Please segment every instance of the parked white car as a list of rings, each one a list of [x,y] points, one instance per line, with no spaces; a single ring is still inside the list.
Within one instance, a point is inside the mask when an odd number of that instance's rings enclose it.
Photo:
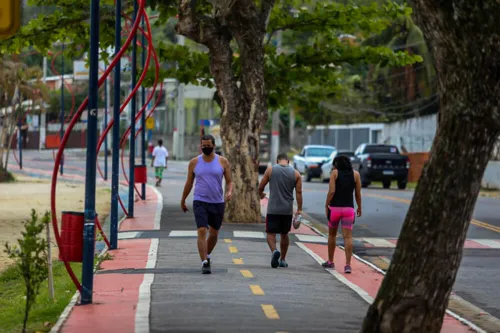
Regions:
[[[311,181],[312,178],[316,178],[320,177],[321,173],[321,167],[329,158],[332,153],[336,151],[336,149],[334,146],[322,145],[308,145],[303,148],[301,153],[293,157],[293,165],[296,170],[305,175],[307,181]]]
[[[359,168],[359,161],[355,156],[354,152],[341,150],[339,151],[334,151],[330,156],[327,161],[322,164],[321,169],[320,180],[325,183],[329,182],[331,173],[333,168],[333,164],[332,164],[335,157],[343,155],[349,157],[351,160],[352,165],[354,170],[358,170]]]

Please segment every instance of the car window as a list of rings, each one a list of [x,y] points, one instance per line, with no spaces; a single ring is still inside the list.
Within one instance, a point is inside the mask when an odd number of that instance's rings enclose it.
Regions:
[[[354,157],[354,152],[340,152],[339,151],[338,156],[341,156]]]
[[[335,150],[336,149],[328,148],[308,148],[307,151],[307,156],[310,157],[329,157]]]
[[[374,145],[372,146],[366,146],[364,152],[365,153],[386,153],[399,154],[399,152],[396,146],[384,146]]]

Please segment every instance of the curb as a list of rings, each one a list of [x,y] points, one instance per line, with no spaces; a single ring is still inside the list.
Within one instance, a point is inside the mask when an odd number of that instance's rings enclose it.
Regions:
[[[58,333],[67,319],[71,313],[75,305],[79,302],[80,296],[80,294],[78,290],[77,290],[71,299],[69,304],[66,306],[55,325],[51,328],[50,333]],[[98,262],[95,264],[94,269],[94,275],[97,271],[97,269],[100,263],[100,259],[108,252],[108,250],[107,246],[105,246],[98,256]],[[124,216],[119,222],[119,225],[126,217]]]

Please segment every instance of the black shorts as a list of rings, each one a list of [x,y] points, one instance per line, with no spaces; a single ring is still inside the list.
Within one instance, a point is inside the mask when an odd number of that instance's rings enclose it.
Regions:
[[[197,226],[197,228],[205,227],[206,228],[210,227],[218,231],[221,227],[224,215],[225,203],[209,203],[201,201],[195,200],[193,203],[193,209]]]
[[[266,233],[281,234],[287,234],[290,232],[292,223],[293,215],[267,214],[266,219]]]

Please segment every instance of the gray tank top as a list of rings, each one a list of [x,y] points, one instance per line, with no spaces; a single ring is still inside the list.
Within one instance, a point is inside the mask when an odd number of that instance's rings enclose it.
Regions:
[[[294,197],[293,193],[296,185],[295,170],[292,166],[283,166],[276,163],[272,168],[272,170],[269,182],[270,190],[270,194],[267,212],[270,214],[289,215],[293,215],[293,203]]]

